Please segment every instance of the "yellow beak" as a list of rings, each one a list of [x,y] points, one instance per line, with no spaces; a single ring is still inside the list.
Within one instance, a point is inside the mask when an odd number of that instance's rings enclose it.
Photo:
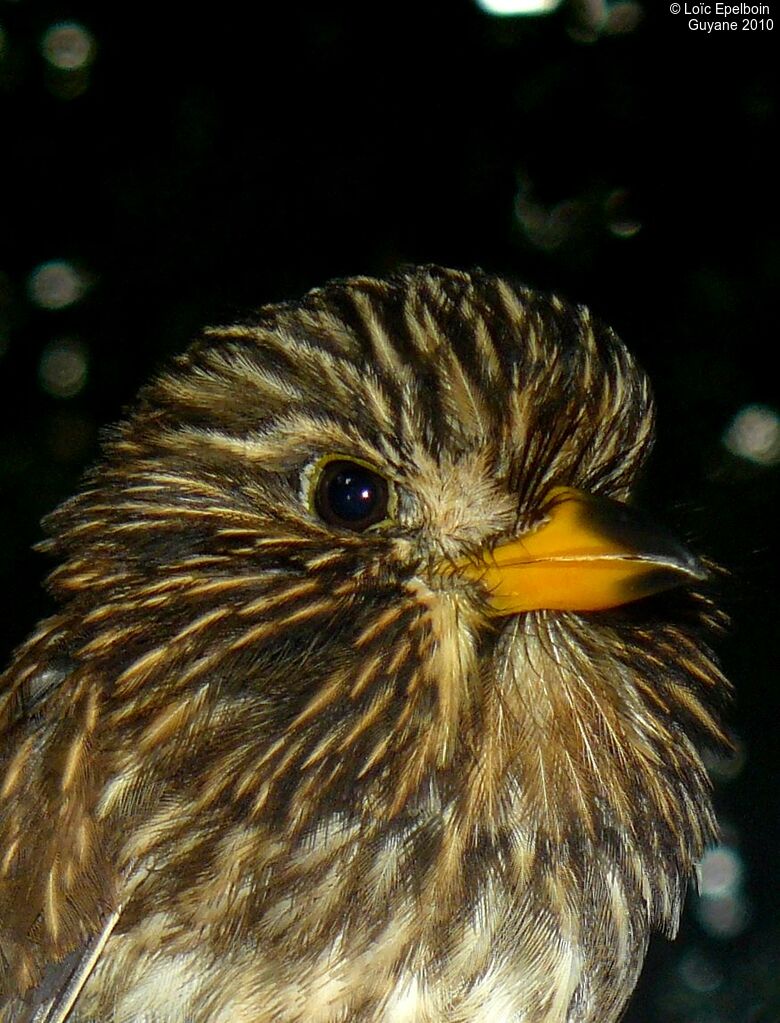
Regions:
[[[705,571],[695,557],[667,533],[640,516],[637,511],[623,503],[561,486],[550,492],[546,519],[535,530],[486,551],[476,558],[464,558],[449,567],[441,566],[441,572],[456,572],[485,586],[487,602],[494,614],[505,615],[534,610],[594,611],[610,608],[706,577]]]

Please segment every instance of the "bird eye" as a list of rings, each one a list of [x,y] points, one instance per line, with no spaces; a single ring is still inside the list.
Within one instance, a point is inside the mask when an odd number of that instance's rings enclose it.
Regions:
[[[331,525],[359,532],[388,517],[389,493],[388,481],[368,466],[346,459],[336,459],[325,463],[316,482],[313,500],[314,509],[321,519]]]

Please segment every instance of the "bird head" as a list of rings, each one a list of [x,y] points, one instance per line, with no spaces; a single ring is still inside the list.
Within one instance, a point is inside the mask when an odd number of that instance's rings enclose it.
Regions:
[[[674,930],[685,880],[714,827],[700,748],[725,741],[713,712],[725,685],[702,639],[714,615],[698,590],[700,563],[626,504],[652,440],[653,406],[646,379],[618,338],[585,310],[487,275],[427,267],[382,279],[354,278],[313,291],[300,302],[266,307],[244,322],[211,330],[144,390],[128,418],[107,435],[103,459],[78,494],[49,517],[47,549],[61,560],[49,583],[60,609],[23,648],[10,672],[4,703],[7,727],[24,733],[33,713],[37,738],[6,764],[6,794],[27,791],[42,815],[73,831],[71,861],[92,869],[109,846],[113,863],[177,862],[190,878],[236,822],[288,843],[303,842],[327,822],[354,822],[367,846],[406,827],[414,854],[461,891],[480,848],[511,867],[516,885],[538,883],[555,857],[587,888],[588,861],[620,877],[650,921]],[[253,845],[241,860],[241,871],[260,870]],[[52,867],[42,837],[36,856]]]

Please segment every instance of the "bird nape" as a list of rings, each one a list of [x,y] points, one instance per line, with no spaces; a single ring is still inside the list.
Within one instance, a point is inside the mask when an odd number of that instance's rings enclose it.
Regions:
[[[717,719],[728,688],[705,643],[718,617],[703,591],[701,562],[626,503],[652,440],[653,408],[647,381],[619,339],[585,310],[488,274],[422,267],[381,279],[356,277],[312,291],[299,302],[267,306],[241,323],[210,330],[142,392],[129,417],[106,435],[102,459],[75,495],[47,518],[45,548],[59,563],[47,582],[58,608],[17,652],[0,685],[0,1019],[105,1023],[337,1023],[612,1023],[633,990],[652,930],[674,935],[693,866],[716,832],[702,749],[728,745]]]

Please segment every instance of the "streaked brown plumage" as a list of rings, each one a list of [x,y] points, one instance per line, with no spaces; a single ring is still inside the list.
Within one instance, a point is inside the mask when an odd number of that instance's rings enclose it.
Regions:
[[[714,715],[726,687],[702,639],[715,617],[682,553],[586,557],[588,578],[607,565],[662,580],[590,610],[565,610],[547,596],[501,608],[484,572],[507,550],[532,549],[563,510],[581,510],[579,491],[625,501],[650,446],[653,414],[646,380],[620,342],[585,311],[485,275],[422,267],[384,280],[356,278],[312,292],[299,303],[266,307],[245,323],[211,331],[143,392],[134,411],[107,439],[104,457],[78,494],[49,517],[46,548],[60,560],[48,583],[60,607],[16,654],[0,688],[0,1020],[22,1019],[53,998],[60,1019],[68,1012],[65,981],[73,973],[73,1021],[449,1023],[611,1023],[634,987],[652,928],[674,934],[686,884],[715,827],[700,748],[726,742]],[[350,519],[353,498],[376,511],[377,521]]]

